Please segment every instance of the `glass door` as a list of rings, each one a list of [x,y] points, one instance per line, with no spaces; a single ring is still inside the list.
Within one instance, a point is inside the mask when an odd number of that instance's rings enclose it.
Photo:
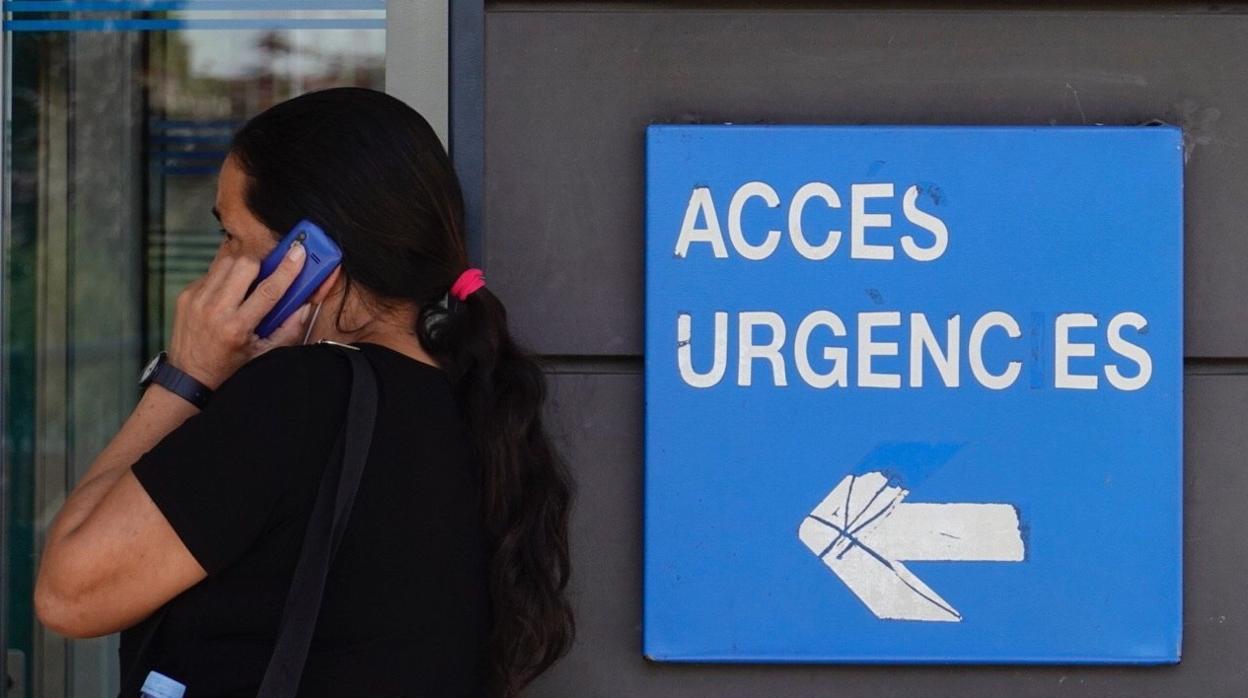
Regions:
[[[115,695],[118,683],[115,637],[71,643],[39,626],[33,615],[31,592],[44,532],[69,489],[116,430],[137,399],[136,378],[143,361],[166,343],[174,297],[187,282],[204,272],[220,239],[212,213],[216,175],[232,132],[247,116],[302,92],[343,84],[384,88],[385,0],[15,0],[5,2],[4,105],[8,152],[3,164],[7,192],[0,258],[0,391],[3,437],[0,573],[4,595],[0,623],[9,687],[0,694],[18,698]]]

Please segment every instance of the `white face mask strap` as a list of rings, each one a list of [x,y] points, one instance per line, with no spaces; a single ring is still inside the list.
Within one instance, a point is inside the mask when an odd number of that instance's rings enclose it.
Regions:
[[[306,345],[317,320],[323,302],[316,304],[307,326],[304,337],[301,343]]]

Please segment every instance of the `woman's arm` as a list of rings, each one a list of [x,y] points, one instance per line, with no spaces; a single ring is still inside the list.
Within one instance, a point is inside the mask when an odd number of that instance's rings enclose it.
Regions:
[[[40,621],[50,628],[69,637],[94,637],[131,627],[178,594],[205,578],[206,574],[131,471],[131,465],[196,412],[194,405],[155,384],[149,387],[127,420],[70,494],[48,531],[35,589],[35,608]],[[287,259],[248,297],[245,292],[259,270],[255,261],[218,255],[207,275],[187,288],[178,299],[169,361],[214,389],[249,359],[273,347],[296,343],[302,336],[306,312],[296,313],[269,340],[258,340],[251,332],[294,280],[303,264],[302,247]]]
[[[137,623],[174,595],[202,580],[206,575],[130,471],[130,465],[195,412],[193,404],[155,384],[149,388],[122,427],[73,490],[48,531],[35,592],[35,611],[45,626],[70,637],[89,637],[111,633]]]

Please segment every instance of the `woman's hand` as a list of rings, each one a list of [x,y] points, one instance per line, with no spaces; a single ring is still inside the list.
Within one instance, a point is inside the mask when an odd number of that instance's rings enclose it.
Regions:
[[[194,413],[194,406],[166,390],[146,390],[133,413],[73,489],[48,530],[34,594],[37,617],[55,631],[74,637],[96,636],[129,628],[178,594],[203,580],[207,574],[132,472],[130,466]],[[274,347],[299,342],[306,319],[306,307],[297,312],[266,340],[260,340],[253,331],[293,282],[304,264],[305,251],[299,246],[247,297],[247,290],[258,275],[259,264],[254,258],[229,256],[223,244],[206,275],[189,285],[178,297],[169,361],[213,389],[219,386],[246,361]]]
[[[204,276],[188,285],[177,297],[169,361],[175,367],[187,373],[211,389],[215,389],[243,365],[255,357],[275,347],[296,344],[302,339],[309,309],[307,304],[294,313],[269,338],[261,339],[253,332],[262,319],[277,303],[296,278],[304,263],[306,252],[301,244],[296,243],[272,274],[259,284],[248,297],[246,292],[259,273],[260,263],[249,257],[236,257],[226,254],[223,246]]]

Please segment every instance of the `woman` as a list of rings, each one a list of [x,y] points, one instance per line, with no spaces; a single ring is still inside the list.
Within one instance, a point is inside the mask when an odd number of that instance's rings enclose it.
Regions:
[[[373,440],[350,519],[329,573],[300,696],[511,696],[560,657],[571,641],[574,623],[564,592],[569,572],[567,529],[570,482],[541,424],[544,377],[509,337],[503,304],[485,287],[464,291],[476,272],[467,270],[462,196],[444,149],[425,119],[395,98],[366,89],[344,88],[305,94],[255,116],[236,135],[220,173],[215,209],[224,239],[209,272],[179,295],[167,363],[213,392],[203,409],[161,385],[149,385],[129,419],[73,490],[48,532],[34,599],[41,622],[68,637],[91,637],[121,631],[122,695],[133,696],[150,670],[187,685],[187,696],[254,696],[269,659],[319,480],[343,422],[351,379],[349,366],[325,340],[358,346],[377,372],[380,395]],[[306,253],[298,245],[250,295],[262,259],[295,223],[306,218],[320,225],[343,250],[343,263],[281,328],[264,341],[251,332],[296,277]]]

